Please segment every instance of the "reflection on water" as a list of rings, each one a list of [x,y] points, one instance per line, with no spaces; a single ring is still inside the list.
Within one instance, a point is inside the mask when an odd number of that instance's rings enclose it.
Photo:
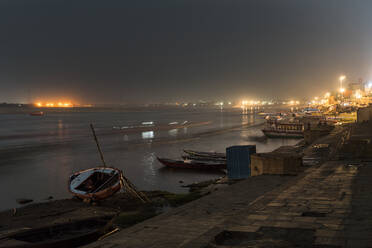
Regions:
[[[153,139],[154,137],[154,131],[145,131],[147,132],[142,132],[142,139]]]
[[[243,109],[242,118],[242,125],[248,124],[248,117],[245,113],[244,115],[244,111]]]
[[[172,136],[177,136],[178,132],[178,129],[172,129],[168,131],[169,135]]]
[[[143,164],[147,169],[145,170],[144,177],[144,181],[148,182],[148,183],[152,184],[154,183],[154,179],[157,173],[157,169],[154,164],[155,164],[156,157],[154,153],[155,152],[152,152],[144,154],[142,162]]]

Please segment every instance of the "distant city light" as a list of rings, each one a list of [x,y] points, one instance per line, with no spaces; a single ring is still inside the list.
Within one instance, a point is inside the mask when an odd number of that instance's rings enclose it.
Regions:
[[[329,98],[331,94],[328,92],[326,93],[325,94],[325,98]]]
[[[339,91],[340,93],[344,93],[345,92],[345,88],[340,88]]]
[[[66,108],[67,107],[73,107],[73,104],[69,102],[60,102],[56,103],[52,102],[42,103],[43,102],[38,102],[34,104],[36,105],[34,106],[41,107],[46,107],[50,108],[57,107],[63,108],[62,107]]]

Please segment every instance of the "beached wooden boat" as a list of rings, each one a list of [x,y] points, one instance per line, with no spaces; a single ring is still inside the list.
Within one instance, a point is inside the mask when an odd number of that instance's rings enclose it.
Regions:
[[[113,229],[111,220],[113,216],[109,216],[98,218],[81,220],[76,222],[58,224],[37,228],[27,229],[6,235],[0,236],[0,248],[48,248],[53,247],[53,248],[76,247],[88,244],[95,241]]]
[[[123,187],[123,177],[122,173],[119,169],[107,167],[97,167],[77,172],[70,176],[68,187],[69,191],[74,195],[82,199],[97,200],[101,200],[106,198],[114,194],[118,191]]]
[[[164,165],[171,168],[175,168],[194,169],[226,169],[226,162],[211,162],[203,161],[205,162],[190,160],[176,160],[164,158],[161,158],[157,157],[158,161]]]
[[[209,152],[202,152],[191,150],[186,150],[185,148],[184,152],[190,155],[200,157],[205,157],[218,158],[222,158],[226,159],[226,155],[225,153]]]
[[[203,161],[210,161],[226,163],[226,158],[222,158],[208,157],[203,157],[191,155],[182,155],[182,157],[184,160],[188,160]]]

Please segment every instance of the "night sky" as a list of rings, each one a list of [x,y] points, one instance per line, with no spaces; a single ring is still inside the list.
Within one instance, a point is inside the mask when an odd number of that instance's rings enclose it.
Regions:
[[[126,103],[188,101],[204,99],[238,100],[244,98],[263,98],[312,97],[337,88],[339,74],[345,74],[349,80],[372,79],[372,0],[366,0],[155,0],[109,1],[85,0],[0,0],[0,102],[23,102],[50,99],[71,99],[80,103]]]

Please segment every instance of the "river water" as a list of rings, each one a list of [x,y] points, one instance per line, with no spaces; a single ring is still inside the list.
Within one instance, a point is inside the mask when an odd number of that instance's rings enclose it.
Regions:
[[[183,149],[192,149],[206,151],[224,152],[226,147],[234,145],[256,144],[258,152],[265,152],[273,150],[282,145],[293,145],[299,140],[285,139],[265,139],[261,131],[263,119],[254,113],[243,114],[236,110],[174,110],[111,111],[83,112],[52,112],[40,117],[23,114],[0,114],[0,191],[1,197],[0,210],[7,209],[20,206],[16,203],[16,198],[30,198],[37,202],[44,201],[47,197],[52,196],[56,199],[71,197],[67,190],[67,179],[72,172],[101,165],[99,155],[89,127],[90,122],[94,124],[106,162],[110,166],[122,169],[125,175],[141,190],[165,190],[173,192],[186,192],[188,189],[180,186],[192,183],[217,178],[224,175],[219,172],[167,169],[156,160],[156,156],[172,158],[179,158]]]

